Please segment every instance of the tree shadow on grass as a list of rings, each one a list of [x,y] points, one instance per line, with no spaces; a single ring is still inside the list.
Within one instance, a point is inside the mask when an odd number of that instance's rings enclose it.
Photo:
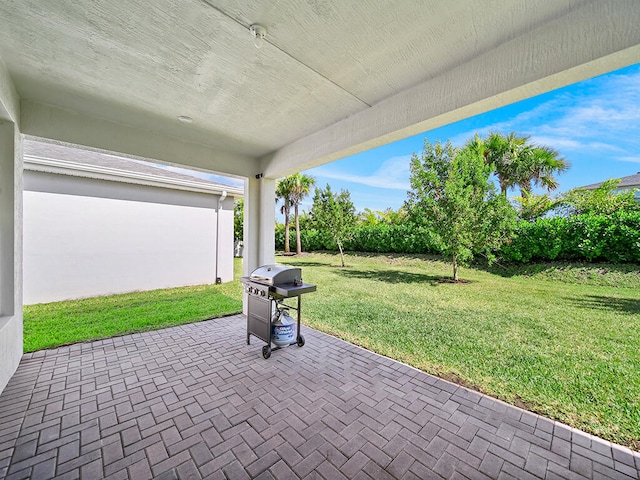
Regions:
[[[410,284],[414,283],[429,284],[433,286],[443,283],[448,283],[452,280],[448,277],[412,273],[400,270],[369,270],[347,269],[341,269],[339,268],[335,271],[348,279],[362,279],[375,280],[393,284]]]
[[[559,261],[539,262],[534,262],[525,264],[513,263],[495,263],[490,266],[485,262],[479,261],[474,264],[474,267],[506,278],[517,276],[533,276],[539,274],[543,274],[548,271],[577,270],[583,269],[594,273],[605,274],[609,273],[614,274],[626,274],[636,272],[638,267],[634,264],[593,263],[577,261],[569,261],[557,260]]]
[[[302,261],[290,260],[288,257],[286,260],[282,260],[277,262],[288,266],[303,267],[331,267],[331,262],[324,263],[320,262],[314,262]]]
[[[640,300],[631,298],[624,298],[592,295],[581,297],[571,297],[565,299],[576,306],[584,308],[602,310],[618,311],[623,313],[640,314]]]

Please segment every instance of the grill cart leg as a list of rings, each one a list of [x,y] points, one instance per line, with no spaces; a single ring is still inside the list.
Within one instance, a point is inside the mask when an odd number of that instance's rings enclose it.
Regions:
[[[301,326],[301,296],[297,296],[297,345],[300,347],[304,346],[305,342],[304,338],[300,332]]]

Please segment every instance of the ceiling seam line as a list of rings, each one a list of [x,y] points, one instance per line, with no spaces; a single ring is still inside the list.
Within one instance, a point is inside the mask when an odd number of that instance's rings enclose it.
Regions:
[[[301,65],[313,72],[317,75],[329,82],[368,107],[371,107],[372,105],[362,99],[323,74],[312,67],[293,56],[286,51],[275,44],[271,42],[267,42],[271,45]]]
[[[298,59],[276,44],[265,38],[264,41],[281,52],[286,55],[297,63],[303,66],[314,73],[354,98],[358,101],[370,108],[372,105],[367,102],[323,74],[309,65]],[[223,10],[213,4],[208,0],[202,0],[200,1],[208,6],[239,25],[246,29],[247,29],[251,26],[246,25],[236,18],[230,15]]]

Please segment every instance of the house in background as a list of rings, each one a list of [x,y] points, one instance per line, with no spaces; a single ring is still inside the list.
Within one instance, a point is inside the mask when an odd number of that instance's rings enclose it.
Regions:
[[[635,191],[634,199],[640,202],[640,172],[629,176],[621,177],[620,182],[617,187],[614,191],[614,193],[622,193],[631,190]],[[601,186],[603,182],[593,184],[582,187],[586,189],[591,190],[595,189]]]
[[[233,211],[234,197],[242,197],[242,188],[224,185],[167,170],[142,161],[50,143],[25,140],[24,148],[24,304],[32,304],[134,291],[231,281],[233,277]]]

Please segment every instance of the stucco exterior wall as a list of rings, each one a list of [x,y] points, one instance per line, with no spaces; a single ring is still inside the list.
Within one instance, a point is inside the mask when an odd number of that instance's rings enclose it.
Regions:
[[[218,276],[223,282],[233,279],[233,200],[223,201],[219,223],[220,241],[216,242],[218,196],[32,171],[25,171],[24,216],[24,304],[30,304],[142,290],[211,283],[216,282],[216,246],[220,249],[218,255]]]
[[[4,389],[17,368],[23,353],[22,264],[22,139],[17,124],[2,120],[0,115],[0,393]],[[3,79],[2,64],[0,61],[0,84]],[[2,91],[0,93],[0,114],[3,104]]]

